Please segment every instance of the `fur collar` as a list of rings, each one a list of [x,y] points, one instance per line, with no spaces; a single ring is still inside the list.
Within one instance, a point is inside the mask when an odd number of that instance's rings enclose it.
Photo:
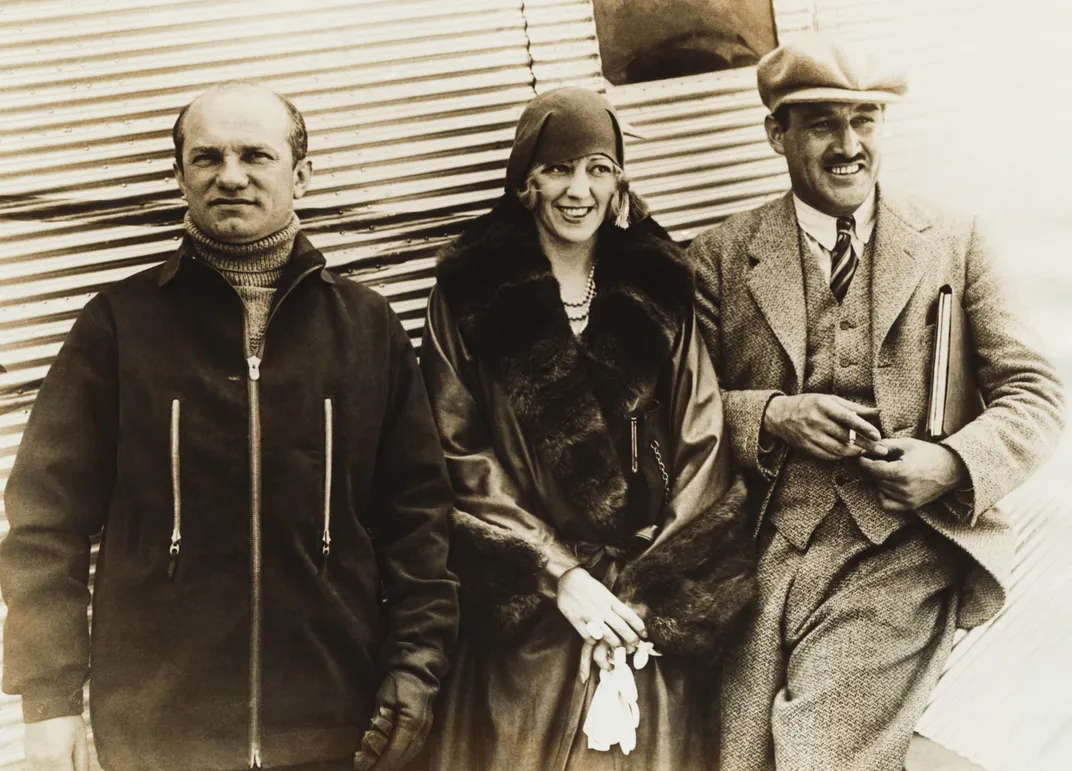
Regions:
[[[652,393],[693,304],[693,275],[681,251],[652,219],[643,220],[624,231],[608,225],[600,229],[595,277],[597,292],[591,306],[588,326],[578,340],[570,329],[550,265],[540,250],[532,215],[505,198],[491,212],[476,220],[460,238],[445,248],[437,269],[438,282],[453,312],[466,345],[487,366],[502,387],[521,426],[542,461],[585,516],[605,533],[615,533],[616,514],[626,502],[627,484],[606,423],[636,411],[644,395]]]

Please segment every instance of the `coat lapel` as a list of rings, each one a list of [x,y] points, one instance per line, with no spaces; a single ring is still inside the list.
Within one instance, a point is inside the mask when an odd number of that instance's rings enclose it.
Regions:
[[[748,276],[747,286],[765,318],[793,365],[798,389],[803,385],[807,325],[803,275],[800,252],[800,238],[790,193],[772,205],[760,225],[757,234],[747,248],[754,265]]]
[[[882,344],[894,323],[905,307],[922,278],[926,262],[925,255],[927,243],[920,233],[930,225],[918,212],[883,194],[880,187],[878,197],[878,206],[874,239],[872,275],[872,346],[873,354],[877,359]]]

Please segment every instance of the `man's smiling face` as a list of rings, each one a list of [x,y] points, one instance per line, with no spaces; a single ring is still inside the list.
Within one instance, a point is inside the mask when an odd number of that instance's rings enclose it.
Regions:
[[[825,213],[835,217],[852,214],[866,199],[875,185],[881,162],[881,131],[884,120],[883,108],[875,104],[823,102],[811,104],[793,104],[788,106],[785,127],[772,117],[768,117],[766,123],[768,139],[775,151],[785,156],[794,192],[804,202]]]

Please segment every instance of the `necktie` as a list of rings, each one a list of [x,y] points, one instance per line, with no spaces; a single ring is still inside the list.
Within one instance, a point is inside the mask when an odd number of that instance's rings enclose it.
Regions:
[[[831,253],[831,269],[830,290],[839,303],[843,300],[858,264],[858,258],[852,249],[851,238],[854,228],[854,219],[851,215],[837,218],[837,238],[834,248]]]

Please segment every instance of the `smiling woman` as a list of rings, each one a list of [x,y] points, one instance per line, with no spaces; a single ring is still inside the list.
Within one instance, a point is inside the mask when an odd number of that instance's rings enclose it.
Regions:
[[[622,175],[622,169],[604,154],[593,154],[566,162],[545,164],[533,169],[526,180],[525,188],[519,198],[525,207],[533,212],[542,241],[556,240],[565,243],[585,243],[594,238],[599,227],[606,217],[613,196],[617,192]]]
[[[451,675],[443,687],[425,760],[413,768],[500,771],[627,771],[666,768],[694,771],[707,767],[713,748],[705,746],[717,700],[705,676],[753,591],[743,487],[733,480],[722,435],[721,402],[710,360],[694,330],[692,273],[679,249],[649,216],[625,177],[621,132],[613,107],[595,92],[570,87],[541,94],[522,113],[508,163],[505,194],[491,212],[477,219],[442,254],[429,306],[421,362],[457,499],[451,553],[461,587],[461,636]]]
[[[539,242],[560,285],[560,292],[573,333],[580,334],[587,325],[590,307],[595,291],[594,277],[596,240],[600,226],[607,220],[608,211],[615,216],[625,209],[620,203],[627,190],[621,168],[604,153],[595,153],[567,161],[541,164],[531,170],[518,197],[519,202],[532,212]],[[578,285],[581,278],[580,268],[587,269],[583,286]]]

